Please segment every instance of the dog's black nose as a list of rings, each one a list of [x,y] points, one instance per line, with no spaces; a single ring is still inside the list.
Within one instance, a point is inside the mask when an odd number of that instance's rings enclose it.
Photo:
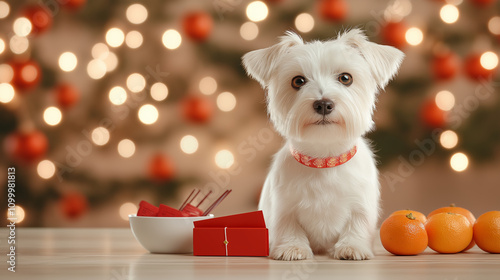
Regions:
[[[333,101],[332,101],[328,99],[321,99],[323,100],[318,100],[313,103],[313,107],[315,111],[319,114],[323,115],[327,115],[331,113],[334,109],[335,106],[334,105]]]

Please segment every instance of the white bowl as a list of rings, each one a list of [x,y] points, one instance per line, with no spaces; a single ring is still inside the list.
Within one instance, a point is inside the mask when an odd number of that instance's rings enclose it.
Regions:
[[[213,218],[214,216],[211,214],[207,216],[193,217],[147,217],[143,216],[129,215],[129,220],[132,232],[138,242],[147,250],[152,253],[168,253],[172,254],[179,253],[193,253],[193,222],[201,220]]]

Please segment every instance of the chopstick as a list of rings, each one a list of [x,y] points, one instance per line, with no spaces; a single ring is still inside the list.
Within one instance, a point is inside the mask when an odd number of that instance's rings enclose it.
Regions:
[[[194,198],[190,198],[192,199],[186,204],[190,204],[198,195],[198,194],[202,191],[198,189],[197,193],[192,197]]]
[[[205,216],[209,214],[214,208],[219,205],[221,201],[225,199],[229,193],[231,193],[232,190],[226,190],[209,208],[201,215],[204,216]]]
[[[193,189],[191,193],[190,194],[182,204],[180,208],[179,209],[181,212],[182,210],[185,206],[186,204],[187,206],[188,201],[196,190],[197,189]]]
[[[212,190],[210,190],[210,192],[195,206],[198,207],[199,207],[207,198],[212,192]]]
[[[211,204],[205,212],[203,212],[202,216],[206,216],[226,198],[232,190],[226,190],[218,199]],[[195,198],[200,194],[201,190],[197,189],[193,189],[193,190],[183,203],[179,209],[181,211],[189,204],[194,201]],[[197,208],[205,201],[212,192],[212,190],[210,190],[208,194],[206,194],[202,200],[196,205]]]

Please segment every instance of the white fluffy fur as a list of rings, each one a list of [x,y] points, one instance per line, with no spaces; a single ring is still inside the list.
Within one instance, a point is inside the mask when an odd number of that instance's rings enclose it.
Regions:
[[[243,63],[249,75],[258,81],[268,90],[267,99],[269,116],[276,129],[288,141],[275,156],[261,196],[259,209],[263,210],[270,233],[271,257],[281,260],[299,260],[313,257],[313,253],[328,253],[332,258],[360,260],[372,258],[372,242],[378,218],[380,196],[377,170],[373,154],[363,135],[373,128],[372,116],[378,90],[383,88],[395,74],[404,56],[402,52],[394,48],[369,42],[360,30],[354,29],[339,35],[335,40],[323,42],[317,41],[306,43],[296,34],[289,32],[275,46],[250,52],[244,55]],[[338,156],[357,144],[358,152],[350,161],[337,167],[322,169],[311,168],[298,163],[291,155],[289,149],[290,145],[302,153],[314,157]],[[326,98],[332,100],[335,105],[334,111],[324,117],[313,110],[313,101]],[[307,83],[298,90],[291,87],[291,79],[300,74],[307,79]],[[338,81],[338,75],[344,72],[350,73],[354,80],[348,88]],[[325,117],[329,124],[316,124]]]

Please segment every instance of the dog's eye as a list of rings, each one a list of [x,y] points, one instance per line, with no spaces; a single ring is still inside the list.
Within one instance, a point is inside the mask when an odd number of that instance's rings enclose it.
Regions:
[[[347,73],[341,73],[338,77],[339,82],[346,86],[350,86],[353,82],[353,78],[352,78],[351,74]]]
[[[301,88],[307,82],[305,77],[301,76],[297,76],[292,79],[291,84],[292,87],[297,90]]]

